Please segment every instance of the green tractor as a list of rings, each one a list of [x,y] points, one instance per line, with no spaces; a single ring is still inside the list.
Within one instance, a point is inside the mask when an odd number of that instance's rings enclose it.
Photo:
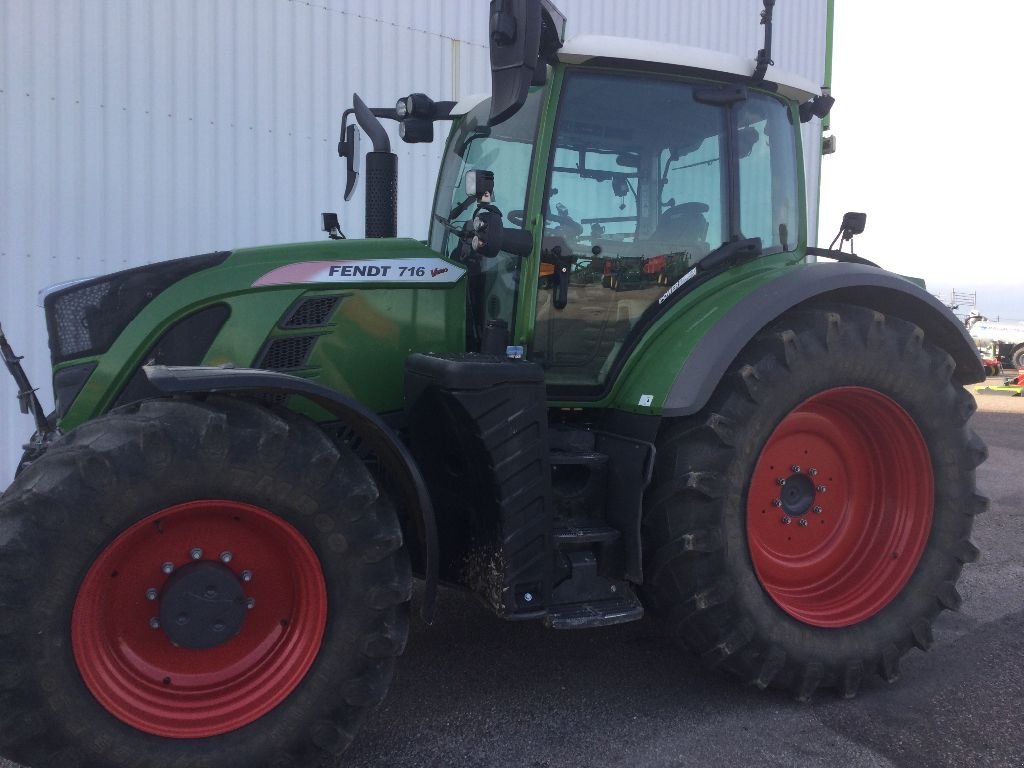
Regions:
[[[473,591],[504,620],[538,620],[555,629],[600,628],[658,613],[677,642],[748,684],[787,690],[803,701],[823,687],[850,698],[869,674],[895,681],[903,654],[930,646],[936,615],[959,604],[956,579],[978,552],[969,540],[973,516],[987,504],[975,491],[975,469],[987,452],[967,424],[976,406],[963,385],[985,378],[972,341],[950,311],[917,284],[844,251],[807,246],[800,123],[826,114],[832,100],[813,86],[769,69],[772,0],[765,0],[765,43],[753,72],[747,60],[692,49],[591,37],[563,43],[564,19],[547,0],[493,0],[491,7],[492,96],[456,104],[413,94],[391,108],[370,108],[357,97],[343,118],[341,142],[351,192],[360,174],[359,136],[365,133],[366,240],[346,240],[326,213],[324,241],[211,253],[56,286],[45,294],[56,411],[43,410],[5,338],[0,350],[37,425],[15,479],[0,501],[0,754],[32,768],[206,766],[246,768],[321,765],[343,752],[385,692],[406,642],[413,573],[424,581],[418,611],[430,621],[440,583]],[[451,121],[427,242],[396,238],[396,160],[380,120],[397,120],[405,141],[427,141],[437,121]],[[601,285],[606,262],[686,253],[686,269],[666,280],[637,279],[623,292]],[[863,229],[863,215],[844,219],[845,239]],[[594,279],[569,279],[593,263]]]

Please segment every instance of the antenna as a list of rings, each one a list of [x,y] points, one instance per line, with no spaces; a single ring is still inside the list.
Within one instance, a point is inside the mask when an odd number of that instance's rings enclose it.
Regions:
[[[772,17],[775,0],[763,0],[764,9],[761,13],[761,19],[760,23],[765,27],[764,42],[764,47],[759,50],[756,59],[756,65],[755,70],[752,76],[753,80],[758,82],[763,80],[767,71],[768,66],[774,63],[771,58],[772,30]]]

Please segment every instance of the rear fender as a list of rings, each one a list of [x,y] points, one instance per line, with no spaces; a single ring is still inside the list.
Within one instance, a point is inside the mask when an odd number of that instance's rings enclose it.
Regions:
[[[706,301],[691,309],[683,308],[672,323],[643,349],[643,358],[660,361],[661,371],[675,370],[675,375],[640,377],[652,370],[644,365],[627,368],[617,387],[617,407],[636,412],[658,412],[667,417],[689,416],[701,410],[733,361],[756,334],[786,312],[802,305],[843,303],[859,305],[910,321],[922,328],[930,342],[947,351],[955,361],[954,381],[963,384],[984,380],[984,370],[967,329],[944,304],[911,281],[889,272],[860,264],[826,263],[801,265],[780,271],[777,277],[760,282],[731,302]],[[673,328],[700,327],[702,335],[680,362],[678,352],[680,341]]]

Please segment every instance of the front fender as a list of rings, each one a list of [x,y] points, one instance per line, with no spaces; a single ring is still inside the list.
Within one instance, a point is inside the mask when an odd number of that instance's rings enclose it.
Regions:
[[[309,380],[279,372],[256,369],[204,367],[145,366],[143,370],[153,386],[163,394],[174,394],[226,392],[246,394],[280,394],[301,396],[323,408],[349,427],[383,464],[389,477],[397,481],[417,525],[424,566],[425,585],[421,614],[427,623],[431,621],[436,604],[438,575],[438,546],[436,520],[425,482],[410,452],[381,418],[354,399]]]

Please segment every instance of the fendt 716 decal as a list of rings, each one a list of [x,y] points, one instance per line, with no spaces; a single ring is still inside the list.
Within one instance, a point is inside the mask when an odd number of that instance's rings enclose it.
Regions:
[[[466,272],[464,268],[438,258],[419,258],[415,259],[376,259],[302,262],[279,267],[265,274],[253,283],[253,287],[310,283],[405,283],[428,284],[457,282]]]

